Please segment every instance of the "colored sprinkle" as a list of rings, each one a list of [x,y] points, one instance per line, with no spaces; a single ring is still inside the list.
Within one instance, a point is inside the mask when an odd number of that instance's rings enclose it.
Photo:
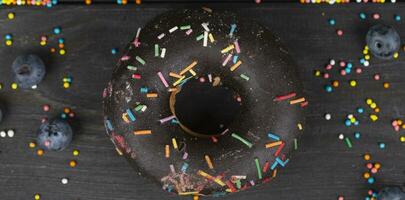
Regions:
[[[154,46],[154,52],[155,52],[154,56],[157,57],[159,56],[159,46],[160,45],[156,44]]]
[[[237,190],[233,184],[232,185],[231,181],[228,180],[225,182],[228,187],[231,191],[232,192],[236,192]]]
[[[133,132],[135,136],[136,135],[148,135],[152,134],[152,131],[150,130],[138,130]]]
[[[158,97],[158,94],[156,93],[147,93],[147,97],[150,98],[154,98]]]
[[[196,72],[192,69],[189,70],[189,72],[193,75],[191,76],[196,76]]]
[[[260,166],[259,159],[257,158],[255,158],[255,162],[258,174],[258,178],[261,179],[262,179],[262,172]]]
[[[349,148],[352,148],[352,144],[350,138],[346,137],[345,140],[346,143]]]
[[[141,57],[137,56],[136,55],[136,60],[143,65],[147,64],[146,63]]]
[[[171,72],[170,71],[169,76],[176,78],[179,78],[177,79],[184,77],[173,72]]]
[[[180,26],[180,30],[186,30],[191,28],[191,26],[189,25],[183,25],[185,26]]]
[[[277,95],[273,101],[281,101],[286,100],[292,98],[296,96],[296,93],[294,92],[284,95],[278,96]]]
[[[208,33],[210,34],[208,35],[211,43],[214,43],[215,41],[214,37],[212,33]]]
[[[203,46],[206,47],[207,47],[208,39],[208,32],[206,31],[205,30],[204,35]]]
[[[222,50],[221,51],[222,54],[226,53],[233,49],[234,49],[234,45],[232,44],[230,45],[224,49]]]
[[[231,59],[232,55],[233,54],[229,54],[226,58],[222,64],[222,66],[226,66],[230,59]]]
[[[303,130],[303,127],[301,123],[298,123],[297,126],[299,130]]]
[[[278,156],[281,152],[285,145],[284,141],[278,148],[274,154],[274,156]]]
[[[127,109],[127,113],[130,118],[131,121],[135,121],[136,119],[131,110],[129,109]]]
[[[274,142],[266,144],[265,145],[266,148],[270,148],[278,146],[284,143],[281,141],[276,141],[278,142]]]
[[[242,63],[243,62],[239,60],[239,61],[232,66],[231,66],[230,70],[233,71],[237,69]]]
[[[266,173],[270,166],[270,165],[269,161],[266,161],[264,166],[263,167],[263,171],[262,169],[263,173]]]
[[[185,73],[191,69],[196,65],[197,65],[197,61],[193,61],[192,63],[185,68],[178,74],[183,75],[185,74]]]
[[[159,120],[160,123],[162,124],[166,122],[176,118],[173,114],[172,116],[167,117]]]
[[[280,140],[280,137],[272,133],[268,133],[268,137],[271,139],[278,141]]]
[[[161,72],[159,72],[157,73],[160,79],[164,85],[165,87],[169,87],[169,86],[166,80]]]
[[[189,166],[189,164],[187,163],[183,163],[182,168],[181,166],[181,170],[184,174],[186,172]]]
[[[203,39],[204,38],[204,34],[201,34],[196,37],[196,41],[199,41]]]
[[[253,144],[243,138],[238,135],[234,133],[233,132],[231,136],[236,139],[237,139],[243,143],[250,148],[252,148]]]
[[[188,29],[190,30],[186,31],[186,35],[190,35],[193,31],[192,29]]]
[[[127,67],[128,70],[137,71],[137,67],[129,65]]]
[[[234,43],[235,48],[237,53],[240,53],[241,52],[240,47],[237,39]]]
[[[169,145],[165,145],[165,157],[168,158],[170,157],[170,146]]]
[[[174,138],[172,138],[172,142],[173,146],[174,149],[178,149],[177,140]]]
[[[297,150],[298,148],[298,142],[296,138],[294,140],[294,150]]]
[[[185,76],[183,76],[175,82],[174,81],[173,86],[175,86],[179,84],[184,80]]]
[[[240,77],[245,80],[248,81],[249,81],[250,78],[244,74],[240,74]]]
[[[230,31],[229,36],[232,37],[234,32],[236,28],[236,24],[231,24],[231,28]]]
[[[305,101],[305,98],[303,97],[298,99],[292,100],[290,102],[291,105],[303,102]]]
[[[214,167],[212,162],[209,156],[207,155],[205,155],[205,159],[207,164],[210,169],[213,169]]]

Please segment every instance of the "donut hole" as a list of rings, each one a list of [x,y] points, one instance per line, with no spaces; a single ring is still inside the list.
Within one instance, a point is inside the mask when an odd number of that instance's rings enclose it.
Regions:
[[[241,106],[236,98],[235,91],[228,87],[222,85],[214,86],[209,81],[202,82],[197,79],[192,79],[183,84],[179,92],[175,93],[173,98],[171,98],[171,104],[172,110],[180,123],[183,130],[195,136],[206,137],[219,135],[224,132],[227,128],[237,117],[241,110]]]

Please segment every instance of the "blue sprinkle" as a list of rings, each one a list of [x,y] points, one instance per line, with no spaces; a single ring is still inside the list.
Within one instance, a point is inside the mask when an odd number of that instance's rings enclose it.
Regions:
[[[385,143],[379,143],[379,148],[381,149],[385,149],[386,146]]]
[[[333,86],[327,85],[325,87],[326,92],[332,92],[333,88],[331,87]]]
[[[366,14],[362,12],[359,14],[360,19],[362,19],[362,20],[366,19]]]
[[[179,124],[178,120],[174,119],[173,120],[172,118],[171,123],[175,124]]]
[[[114,55],[118,53],[118,49],[116,48],[112,48],[111,51],[112,54]]]
[[[147,93],[148,92],[148,88],[144,87],[141,87],[140,90],[141,93]]]
[[[363,58],[362,58],[359,60],[361,64],[364,64],[366,60]]]
[[[182,166],[181,170],[184,174],[189,166],[189,164],[188,163],[184,163]]]
[[[336,24],[336,20],[334,19],[329,19],[328,21],[331,26],[332,24],[332,26]]]
[[[345,70],[347,74],[350,74],[351,72],[351,68],[347,68],[346,66]]]
[[[345,125],[347,126],[351,126],[351,121],[348,119],[345,120]]]
[[[272,165],[271,168],[271,170],[274,170],[277,166],[279,163],[275,161]]]
[[[5,37],[6,40],[11,40],[12,39],[12,35],[10,34],[6,34]]]
[[[130,109],[126,109],[128,110],[126,111],[128,115],[129,116],[131,121],[135,121],[136,119],[134,115]]]
[[[354,135],[356,139],[360,139],[361,135],[360,132],[355,132]]]
[[[364,109],[360,107],[358,108],[357,109],[358,114],[359,113],[363,113],[364,111]]]
[[[280,139],[280,137],[279,136],[272,134],[274,133],[269,132],[268,135],[268,137],[271,139],[275,139],[273,140],[279,141]]]
[[[236,63],[238,59],[238,55],[234,55],[233,58],[233,63],[235,64]]]
[[[108,129],[111,131],[113,130],[113,127],[110,120],[106,120],[105,122]]]
[[[369,177],[371,178],[367,178],[369,179],[367,180],[369,184],[373,184],[375,181],[376,180],[372,177]]]
[[[350,70],[353,66],[353,64],[351,63],[347,63],[346,67],[350,68]]]
[[[401,20],[401,16],[399,15],[394,15],[394,20],[396,21],[400,21]]]
[[[53,30],[54,34],[60,34],[61,32],[61,28],[59,27],[55,27]]]
[[[62,113],[61,116],[62,119],[66,119],[67,117],[68,116],[64,113]]]
[[[358,126],[360,122],[359,121],[355,121],[354,124],[356,126]]]
[[[236,28],[236,24],[231,24],[231,29],[229,34],[231,38],[232,37],[234,32]]]
[[[59,38],[58,41],[58,43],[62,44],[63,42],[64,44],[64,38]]]

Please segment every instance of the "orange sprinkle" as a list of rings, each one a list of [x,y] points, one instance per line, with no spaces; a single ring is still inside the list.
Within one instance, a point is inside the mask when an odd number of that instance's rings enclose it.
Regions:
[[[77,162],[75,160],[71,160],[69,163],[69,166],[72,167],[72,168],[77,166]]]
[[[189,72],[193,75],[191,76],[196,76],[196,72],[192,69],[189,70]]]
[[[168,92],[173,92],[177,91],[177,88],[170,88],[169,87]]]
[[[192,63],[185,68],[180,72],[180,75],[184,75],[187,71],[191,70],[196,64],[197,66],[197,61],[193,61]]]
[[[173,72],[171,72],[170,71],[169,76],[176,78],[179,78],[177,79],[184,77],[180,75]]]
[[[232,44],[227,47],[221,50],[222,55],[223,54],[228,52],[233,49],[234,49],[235,46]]]
[[[276,142],[268,143],[264,146],[267,148],[270,148],[281,145],[282,143],[282,141],[278,141]]]
[[[136,135],[147,135],[152,134],[152,131],[150,130],[138,130],[133,132],[135,136]]]
[[[168,158],[170,157],[170,146],[169,145],[165,145],[165,157]]]
[[[38,156],[42,156],[44,154],[44,150],[43,149],[39,149],[38,148],[37,153]]]
[[[239,60],[239,61],[232,66],[231,66],[230,70],[233,71],[237,69],[242,63],[243,62]]]
[[[272,177],[275,178],[277,174],[277,170],[276,168],[273,172]]]
[[[305,98],[303,97],[298,99],[292,100],[290,101],[290,105],[291,105],[303,102],[305,101]]]
[[[209,168],[212,169],[214,168],[213,164],[209,156],[207,155],[205,155],[205,159]]]
[[[147,93],[147,97],[150,98],[154,98],[158,97],[158,94],[156,93]]]

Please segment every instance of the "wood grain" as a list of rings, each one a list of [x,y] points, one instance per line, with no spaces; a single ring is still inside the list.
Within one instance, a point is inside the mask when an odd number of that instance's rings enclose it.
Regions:
[[[8,114],[0,129],[14,128],[17,132],[15,138],[0,138],[0,199],[9,200],[31,199],[36,192],[42,194],[42,199],[61,200],[76,200],[179,199],[163,192],[149,181],[137,176],[123,158],[118,156],[104,132],[101,104],[101,91],[109,79],[119,55],[111,55],[111,49],[116,47],[122,50],[135,34],[137,29],[159,14],[173,8],[191,6],[183,4],[149,4],[138,6],[114,6],[107,5],[85,6],[61,5],[51,9],[41,8],[3,8],[0,12],[0,35],[13,34],[14,44],[11,48],[0,43],[0,80],[5,87],[0,93],[0,100],[8,106]],[[405,179],[405,145],[398,140],[399,136],[390,126],[391,119],[404,117],[405,107],[403,103],[405,96],[405,59],[402,51],[399,59],[395,61],[375,62],[361,74],[349,76],[358,80],[358,87],[350,88],[347,83],[348,77],[333,76],[339,80],[342,86],[331,94],[326,94],[322,88],[327,81],[313,77],[313,69],[322,67],[330,58],[350,60],[357,65],[364,43],[364,37],[368,27],[377,22],[370,19],[363,22],[358,19],[358,12],[374,13],[378,12],[383,16],[380,21],[393,25],[405,41],[405,22],[394,22],[392,15],[403,13],[405,3],[396,4],[372,5],[354,4],[342,6],[286,4],[242,4],[214,4],[218,11],[224,8],[231,9],[266,25],[281,38],[299,66],[300,76],[304,84],[306,96],[310,103],[307,109],[307,122],[298,150],[287,167],[278,175],[278,179],[264,186],[229,196],[223,199],[335,199],[339,193],[350,199],[359,199],[365,196],[368,186],[361,176],[365,169],[362,153],[371,152],[374,160],[382,163],[383,167],[377,178],[376,188],[389,184],[403,184]],[[71,147],[66,151],[57,153],[47,153],[42,157],[37,157],[34,151],[28,148],[28,143],[34,139],[41,117],[57,115],[65,105],[77,112],[76,137]],[[25,51],[39,54],[46,61],[48,73],[44,81],[36,91],[12,91],[9,86],[12,81],[10,67],[14,58]],[[363,100],[368,97],[374,98],[382,110],[376,123],[371,123],[365,115],[359,117],[361,124],[358,128],[346,128],[343,123],[345,115],[354,112],[356,107],[361,106],[367,109]],[[50,35],[54,26],[62,26],[62,35],[66,40],[67,56],[51,55],[48,48],[39,46],[39,39],[42,34]],[[362,134],[361,140],[353,142],[353,149],[349,150],[336,136],[340,133],[352,135],[358,129]],[[81,151],[76,169],[68,168],[68,161],[73,158],[71,151],[76,148]],[[71,89],[63,90],[61,78],[67,74],[74,76]],[[50,114],[43,113],[41,106],[46,103],[52,106]],[[12,21],[5,19],[8,11],[16,12],[16,18]],[[327,112],[332,113],[332,121],[325,121],[322,115]],[[328,25],[326,20],[333,17],[338,23],[333,27]],[[68,177],[71,181],[66,186],[60,183],[61,177]],[[382,81],[372,80],[373,73],[381,73]],[[391,89],[383,89],[381,81],[391,82]],[[377,142],[385,142],[388,147],[384,150],[378,149]],[[334,33],[338,27],[346,33],[340,38]],[[57,45],[53,35],[49,40],[51,45]]]

